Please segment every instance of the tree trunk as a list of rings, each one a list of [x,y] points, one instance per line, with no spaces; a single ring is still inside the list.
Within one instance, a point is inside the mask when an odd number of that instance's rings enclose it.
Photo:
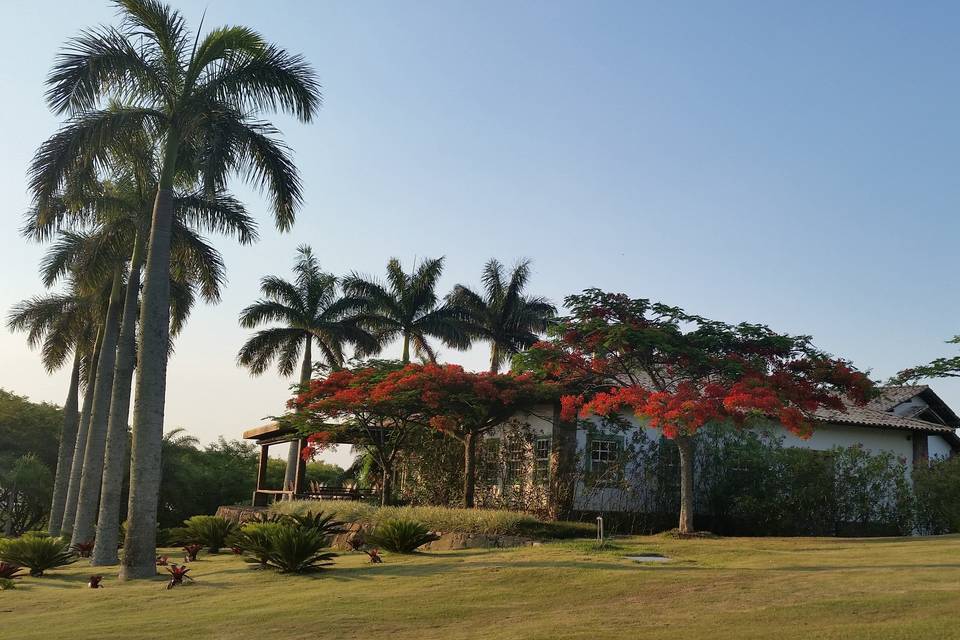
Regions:
[[[410,362],[410,334],[405,332],[403,338],[402,363],[407,364]]]
[[[556,401],[553,407],[553,425],[551,442],[549,508],[550,518],[561,520],[568,519],[573,509],[577,477],[576,470],[576,445],[577,425],[576,421],[562,421],[560,401]]]
[[[380,462],[382,478],[381,483],[381,506],[390,506],[392,499],[392,480],[393,466],[392,461],[381,460]]]
[[[95,386],[95,379],[101,348],[103,329],[102,324],[97,333],[93,351],[89,359],[87,377],[75,444],[63,516],[61,522],[61,534],[72,535],[80,486],[82,471]]]
[[[118,334],[123,303],[123,273],[118,268],[114,274],[107,314],[104,323],[103,339],[97,369],[87,442],[83,457],[83,466],[72,535],[72,545],[93,541],[100,497],[109,412],[113,382]]]
[[[295,481],[296,468],[299,463],[300,453],[299,442],[299,438],[291,441],[289,448],[284,480],[284,489],[292,489]],[[304,351],[299,382],[300,386],[304,387],[309,384],[312,373],[312,336],[308,335]]]
[[[91,558],[91,565],[116,565],[119,561],[118,549],[121,500],[123,477],[128,465],[128,423],[132,383],[136,362],[136,324],[138,309],[141,270],[145,253],[146,233],[143,229],[137,233],[128,279],[118,344],[108,427],[101,494],[94,549]]]
[[[140,322],[140,339],[137,361],[138,373],[136,383],[133,416],[127,530],[120,573],[121,579],[147,578],[156,576],[156,536],[158,497],[161,477],[161,458],[164,418],[165,392],[169,332],[169,294],[171,229],[173,214],[173,179],[178,141],[176,131],[169,131],[163,169],[154,207],[142,295]]]
[[[68,393],[64,408],[64,420],[60,438],[58,458],[49,522],[48,532],[53,536],[60,536],[71,466],[73,458],[79,420],[78,412],[80,369],[82,354],[78,347],[75,349]]]
[[[464,508],[473,508],[474,504],[476,465],[476,435],[469,431],[465,436],[463,441],[465,454],[464,461]]]
[[[680,512],[678,529],[680,533],[694,533],[694,519],[694,454],[693,439],[689,436],[681,436],[676,439],[679,454],[681,481]]]
[[[499,347],[495,341],[491,343],[490,367],[489,372],[495,374],[499,373],[500,367],[500,356]]]

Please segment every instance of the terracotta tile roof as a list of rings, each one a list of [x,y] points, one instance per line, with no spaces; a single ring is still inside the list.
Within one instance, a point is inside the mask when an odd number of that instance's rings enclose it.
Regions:
[[[907,401],[929,389],[928,385],[906,385],[904,386],[886,386],[880,388],[880,395],[876,398],[870,401],[867,406],[882,411],[888,411],[900,404]]]
[[[862,407],[853,405],[848,407],[846,412],[842,412],[830,410],[820,410],[816,415],[818,419],[831,424],[846,424],[860,426],[901,429],[920,432],[954,434],[955,430],[951,427],[913,418],[898,416],[887,411],[883,411],[867,406]]]

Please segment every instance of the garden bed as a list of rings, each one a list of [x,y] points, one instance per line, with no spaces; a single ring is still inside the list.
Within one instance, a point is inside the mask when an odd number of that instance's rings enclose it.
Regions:
[[[433,531],[443,535],[458,534],[460,543],[471,546],[516,546],[538,540],[578,538],[595,536],[595,526],[589,523],[541,520],[529,514],[507,510],[465,509],[438,507],[381,507],[359,502],[333,501],[287,501],[276,503],[269,508],[271,512],[289,514],[322,511],[335,514],[336,519],[368,529],[387,519],[405,519],[418,521]],[[448,548],[469,548],[466,546],[454,546]]]

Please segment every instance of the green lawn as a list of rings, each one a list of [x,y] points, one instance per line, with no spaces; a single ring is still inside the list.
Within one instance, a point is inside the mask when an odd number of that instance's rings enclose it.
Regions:
[[[109,574],[101,591],[84,587],[91,570],[84,560],[39,579],[23,578],[17,590],[0,592],[0,637],[21,639],[90,638],[278,638],[449,639],[464,638],[778,638],[960,638],[960,627],[955,618],[960,602],[960,536],[907,539],[713,539],[680,541],[657,537],[620,540],[617,548],[597,553],[588,542],[559,542],[531,548],[427,553],[407,557],[385,554],[385,565],[367,565],[363,554],[343,554],[332,569],[309,576],[289,576],[250,570],[235,555],[204,556],[192,565],[197,583],[166,592],[162,580],[122,584]],[[622,558],[630,552],[659,552],[675,559],[670,565],[642,566]]]

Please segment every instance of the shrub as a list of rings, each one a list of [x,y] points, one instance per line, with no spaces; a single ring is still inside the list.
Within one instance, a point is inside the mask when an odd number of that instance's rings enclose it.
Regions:
[[[184,584],[184,579],[192,581],[194,580],[188,575],[190,569],[184,566],[174,564],[166,568],[169,574],[170,572],[171,578],[166,587],[169,590],[176,586]]]
[[[279,522],[266,522],[260,523],[254,522],[245,524],[231,537],[231,544],[241,549],[247,561],[256,564],[260,569],[268,566],[271,550],[272,550],[270,532],[275,529],[286,525]]]
[[[386,521],[377,526],[375,530],[367,538],[368,543],[375,545],[396,553],[412,553],[421,546],[438,538],[421,523],[411,520],[396,519]]]
[[[914,469],[913,476],[916,501],[916,522],[918,530],[922,533],[935,535],[960,531],[960,457],[931,460],[929,466],[919,466]]]
[[[159,529],[157,537],[157,545],[165,547],[176,547],[185,545],[193,541],[186,527],[171,527],[173,528]]]
[[[0,562],[0,579],[12,579],[21,577],[23,569],[21,566],[5,562]]]
[[[276,568],[282,573],[301,573],[318,570],[323,566],[332,564],[331,559],[337,557],[335,553],[322,551],[326,545],[326,535],[314,528],[303,528],[287,524],[281,524],[266,530],[266,537],[269,550],[267,557],[267,564]]]
[[[335,514],[326,514],[322,511],[308,512],[301,514],[292,514],[288,516],[289,520],[292,525],[302,529],[312,529],[317,531],[327,537],[336,534],[343,533],[343,527],[344,523],[333,519]]]
[[[13,579],[4,578],[0,578],[0,591],[16,589],[16,584]]]
[[[185,561],[196,561],[200,550],[202,549],[202,545],[195,543],[184,545],[183,550],[185,553]]]
[[[479,535],[525,535],[548,538],[593,535],[593,529],[578,523],[556,522],[545,522],[527,513],[506,510],[484,509],[469,509],[428,506],[379,507],[361,502],[328,500],[324,501],[282,501],[270,506],[273,514],[303,514],[319,508],[344,522],[360,524],[367,528],[374,528],[382,522],[398,519],[419,521],[431,530],[445,533],[450,532]]]
[[[210,553],[219,553],[220,548],[224,546],[227,539],[236,526],[234,522],[218,516],[198,515],[184,521],[187,537],[190,542],[199,543],[207,547]]]
[[[6,541],[0,549],[0,560],[28,568],[31,576],[36,577],[42,576],[47,570],[71,564],[76,561],[76,557],[72,552],[66,542],[59,538],[25,535],[20,538]]]

